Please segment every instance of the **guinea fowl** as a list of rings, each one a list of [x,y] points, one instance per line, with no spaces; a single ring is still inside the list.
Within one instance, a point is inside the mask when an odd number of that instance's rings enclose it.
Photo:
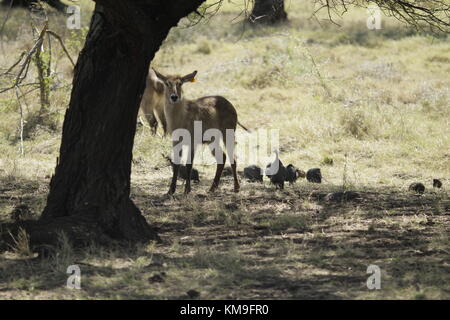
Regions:
[[[187,178],[187,169],[185,165],[181,165],[179,169],[178,177],[184,180],[188,179]],[[191,174],[191,180],[196,183],[199,183],[199,173],[197,169],[193,168],[192,167]]]
[[[178,178],[182,178],[180,179],[185,180],[187,179],[187,170],[185,165],[180,165],[178,173]],[[199,173],[197,169],[193,168],[192,167],[191,174],[191,180],[197,183],[199,183]],[[170,157],[166,156],[165,157],[173,168],[173,164],[174,165]]]
[[[266,176],[271,180],[269,181],[277,187],[275,188],[284,189],[284,182],[286,181],[287,171],[286,169],[279,158],[278,152],[276,150],[275,153],[276,157],[274,161],[266,166]]]
[[[288,181],[291,184],[295,183],[298,178],[301,177],[305,177],[305,173],[301,170],[297,169],[296,167],[291,164],[289,164],[286,168],[286,180],[284,181]]]
[[[322,176],[320,168],[311,168],[313,169],[309,169],[306,174],[306,177],[309,182],[316,183],[321,183],[322,179]]]
[[[244,169],[244,177],[251,181],[252,182],[263,182],[263,177],[262,170],[259,166],[255,165],[252,165],[245,168]]]

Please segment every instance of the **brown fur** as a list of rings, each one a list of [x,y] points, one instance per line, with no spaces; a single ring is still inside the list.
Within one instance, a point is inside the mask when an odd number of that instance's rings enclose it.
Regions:
[[[152,129],[152,133],[156,134],[157,127],[159,122],[162,127],[164,131],[164,136],[167,132],[167,126],[166,119],[164,113],[164,106],[165,102],[164,93],[164,85],[157,77],[153,69],[150,69],[147,78],[146,84],[146,88],[143,94],[140,107],[142,112],[147,120]]]
[[[185,129],[189,131],[192,137],[194,137],[194,121],[202,121],[202,134],[209,129],[218,129],[222,134],[222,140],[226,146],[226,130],[229,129],[235,130],[238,123],[237,117],[237,113],[233,105],[225,98],[221,96],[212,96],[204,97],[194,100],[189,100],[184,98],[182,89],[182,85],[187,82],[191,82],[195,81],[196,71],[183,77],[179,76],[164,76],[155,71],[157,76],[165,85],[165,101],[164,112],[167,123],[167,133],[172,134],[175,129]],[[224,165],[218,163],[215,177],[212,185],[209,191],[214,191],[218,187],[221,175]],[[230,160],[234,177],[234,189],[237,193],[240,187],[236,171],[236,162],[233,154]],[[174,193],[176,188],[176,177],[178,168],[174,165],[174,173],[171,186],[170,185],[169,194]],[[190,193],[190,179],[187,179],[185,187],[185,193]],[[193,153],[191,153],[191,164],[186,166],[188,170],[191,170],[193,162]],[[236,141],[228,141],[233,147]],[[176,101],[171,100],[173,96],[177,97]],[[224,163],[227,154],[223,153]],[[205,143],[210,141],[201,141]]]

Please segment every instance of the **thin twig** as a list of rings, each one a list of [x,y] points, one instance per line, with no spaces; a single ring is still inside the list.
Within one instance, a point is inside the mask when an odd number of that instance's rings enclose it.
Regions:
[[[18,86],[15,86],[15,91],[17,99],[19,104],[20,114],[20,152],[23,157],[24,154],[24,145],[23,140],[24,122],[23,109],[19,96],[19,90]]]
[[[3,74],[9,74],[19,63],[20,65],[20,63],[25,55],[26,55],[26,51],[22,52],[20,58],[16,61],[18,62],[16,62]]]
[[[75,68],[75,64],[68,51],[64,44],[62,39],[59,35],[54,32],[50,30],[47,30],[46,32],[56,38],[59,42],[64,51],[71,63],[74,68]]]
[[[30,63],[33,55],[37,50],[37,49],[41,47],[43,42],[43,38],[47,30],[48,26],[47,22],[41,31],[39,36],[32,48],[29,51],[15,80],[14,84],[11,86],[0,90],[0,94],[13,89],[21,83],[25,78],[27,74],[29,66]]]

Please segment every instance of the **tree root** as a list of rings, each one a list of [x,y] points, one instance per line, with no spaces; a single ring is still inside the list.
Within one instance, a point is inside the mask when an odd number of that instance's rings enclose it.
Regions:
[[[34,251],[40,251],[51,246],[56,246],[63,232],[70,242],[75,247],[84,247],[94,243],[104,246],[106,246],[118,240],[124,240],[132,243],[153,240],[160,241],[160,240],[155,230],[149,226],[142,215],[132,215],[132,220],[124,219],[120,224],[120,229],[113,232],[104,229],[102,225],[94,215],[86,214],[81,214],[77,215],[67,216],[48,219],[34,220],[27,220],[10,223],[0,224],[0,251],[10,250],[14,245],[20,230],[23,229],[28,236],[30,248]]]

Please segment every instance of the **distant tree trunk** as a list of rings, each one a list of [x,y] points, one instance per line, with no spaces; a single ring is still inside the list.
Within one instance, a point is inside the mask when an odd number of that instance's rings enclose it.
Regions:
[[[28,7],[31,5],[35,4],[40,0],[3,0],[2,3],[3,6],[9,6],[18,7],[16,6],[23,7]],[[66,9],[68,6],[58,0],[42,0],[40,1],[46,2],[51,6],[62,12],[66,12]]]
[[[143,241],[157,238],[155,231],[149,226],[137,207],[130,198],[130,181],[132,154],[138,111],[150,63],[171,28],[177,25],[180,19],[196,9],[205,0],[142,0],[138,1],[124,0],[97,0],[88,35],[76,65],[70,102],[64,121],[59,160],[50,183],[50,190],[44,211],[39,221],[23,224],[33,244],[53,242],[59,231],[63,231],[71,238],[79,242],[97,240],[105,237],[135,241]]]
[[[249,19],[250,22],[256,24],[274,24],[282,22],[287,20],[287,14],[284,7],[284,0],[255,0],[253,9]]]

